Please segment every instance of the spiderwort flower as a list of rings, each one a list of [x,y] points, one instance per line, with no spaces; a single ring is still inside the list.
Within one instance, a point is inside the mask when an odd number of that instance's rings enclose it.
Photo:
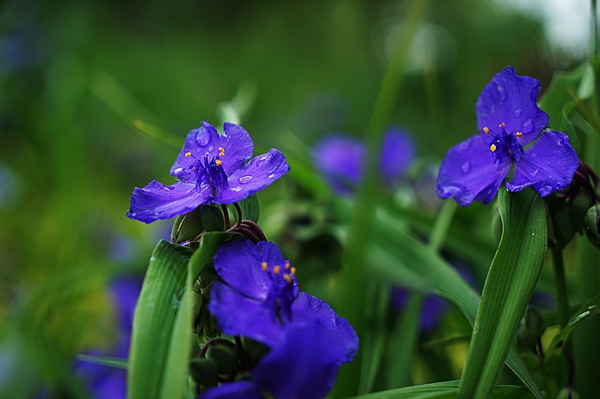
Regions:
[[[318,319],[313,319],[309,322],[302,324],[293,324],[288,327],[282,342],[261,359],[252,371],[252,379],[248,381],[239,381],[225,384],[207,391],[200,397],[204,399],[219,399],[244,398],[257,399],[272,398],[276,399],[303,398],[319,399],[325,397],[332,387],[336,377],[338,368],[343,362],[351,361],[355,355],[358,342],[356,335],[352,329],[331,329],[329,325]]]
[[[265,188],[290,170],[285,158],[277,149],[272,149],[267,153],[255,157],[248,162],[254,152],[253,143],[248,133],[240,126],[230,123],[224,123],[224,135],[219,135],[215,128],[207,122],[202,122],[200,127],[189,132],[185,140],[183,147],[170,171],[171,175],[180,180],[173,185],[165,186],[155,180],[143,188],[136,188],[132,194],[130,210],[127,214],[128,217],[148,223],[161,219],[167,219],[190,212],[202,204],[229,204],[237,202]]]
[[[332,135],[322,140],[316,147],[313,156],[315,164],[333,191],[340,195],[349,195],[354,192],[360,180],[364,156],[364,144],[342,135]],[[415,152],[414,144],[408,135],[398,128],[391,128],[386,134],[381,156],[380,169],[383,180],[388,187],[393,188],[404,175],[412,162]]]
[[[356,333],[345,319],[339,317],[331,307],[320,299],[299,291],[295,274],[295,268],[284,258],[276,245],[266,241],[261,241],[255,245],[250,240],[235,240],[222,245],[214,258],[215,270],[223,282],[218,281],[212,286],[209,308],[224,333],[234,336],[243,336],[253,339],[271,347],[277,346],[285,337],[285,329],[291,325],[307,324],[317,320],[323,325],[344,335],[356,337]],[[359,346],[357,342],[351,342],[344,361],[350,361]]]
[[[536,101],[541,85],[535,78],[516,75],[514,68],[509,66],[494,76],[491,82],[486,85],[476,104],[477,124],[480,133],[451,148],[442,162],[438,174],[436,194],[443,199],[454,197],[458,204],[465,206],[475,200],[485,203],[491,202],[514,163],[513,181],[507,182],[507,189],[513,193],[531,185],[543,198],[553,191],[563,189],[569,185],[578,166],[577,156],[569,141],[568,136],[563,133],[551,130],[543,130],[549,122],[549,116],[538,107]]]

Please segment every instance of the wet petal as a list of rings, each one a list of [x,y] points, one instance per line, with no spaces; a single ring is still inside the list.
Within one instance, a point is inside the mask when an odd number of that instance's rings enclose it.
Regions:
[[[490,149],[483,135],[481,134],[472,137],[461,143],[452,147],[443,160],[438,173],[436,193],[439,197],[445,199],[453,196],[458,204],[465,206],[475,200],[485,203],[491,202],[510,169],[511,161],[509,157],[498,154],[496,164],[492,159]]]
[[[241,335],[256,340],[269,346],[273,346],[278,344],[282,338],[283,330],[283,325],[279,322],[275,308],[269,303],[249,298],[217,280],[212,287],[208,309],[215,317],[221,330],[226,334],[234,336]]]
[[[333,135],[322,140],[315,148],[313,152],[313,161],[324,178],[333,191],[340,195],[347,195],[353,193],[358,185],[360,178],[364,152],[363,145],[348,137],[337,135]]]
[[[224,128],[225,136],[221,136],[223,142],[219,145],[224,149],[224,156],[219,158],[223,163],[223,167],[228,177],[237,170],[243,168],[247,161],[252,157],[254,149],[253,141],[247,131],[240,126],[230,123],[225,123]]]
[[[193,210],[208,199],[210,192],[204,187],[198,189],[196,185],[179,182],[170,186],[166,186],[154,180],[143,188],[135,188],[131,198],[130,211],[126,214],[130,218],[135,219],[146,223],[150,223],[160,219],[170,219],[176,216],[185,214]]]
[[[523,133],[520,142],[525,145],[534,139],[547,125],[549,121],[549,116],[538,107],[536,101],[541,85],[536,79],[526,76],[517,76],[513,67],[509,66],[497,74],[484,88],[476,104],[477,124],[480,133],[485,126],[492,131],[500,131],[499,124],[506,123],[504,129],[511,134],[518,131]]]
[[[240,201],[249,196],[265,188],[284,175],[289,171],[289,167],[283,154],[275,149],[271,149],[267,154],[263,154],[254,158],[242,169],[236,171],[228,177],[229,188],[217,194],[213,200],[214,203],[223,204],[229,204]]]
[[[530,185],[539,192],[542,197],[549,195],[552,191],[564,189],[569,185],[578,166],[578,156],[569,141],[568,136],[563,133],[550,130],[546,130],[530,147],[526,149],[521,159],[515,165],[514,175],[512,181],[506,183],[509,191],[519,191]]]
[[[401,179],[404,175],[413,161],[415,154],[415,147],[411,138],[400,129],[394,129],[387,132],[385,137],[381,159],[381,169],[385,182],[391,187]]]
[[[209,158],[216,157],[219,153],[218,148],[221,142],[221,139],[217,131],[212,125],[207,122],[203,121],[200,127],[189,132],[186,138],[183,146],[177,158],[170,171],[171,175],[176,177],[182,181],[189,182],[196,180],[196,173],[189,169],[193,164],[201,160],[204,155],[208,154]],[[185,156],[188,152],[191,156]]]

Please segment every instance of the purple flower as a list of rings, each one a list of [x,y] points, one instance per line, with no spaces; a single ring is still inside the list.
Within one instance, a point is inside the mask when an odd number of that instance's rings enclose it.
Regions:
[[[127,214],[128,217],[148,223],[161,219],[167,219],[190,212],[202,204],[229,204],[237,202],[265,188],[290,170],[285,158],[277,149],[271,149],[268,153],[254,157],[248,162],[253,153],[253,143],[248,133],[240,126],[230,123],[224,123],[224,135],[219,135],[215,128],[205,121],[200,127],[189,132],[183,147],[170,171],[179,181],[170,186],[165,186],[155,180],[143,188],[136,188],[132,194],[130,210]]]
[[[314,162],[330,187],[339,195],[349,195],[353,193],[360,181],[364,157],[364,144],[348,137],[340,135],[332,135],[322,140],[316,147],[313,153]],[[406,172],[414,157],[415,148],[410,137],[398,128],[392,128],[386,134],[381,156],[380,169],[383,180],[388,187],[394,187]]]
[[[286,326],[310,323],[316,320],[335,331],[344,331],[346,335],[357,335],[345,319],[339,317],[328,304],[317,298],[299,291],[295,275],[295,268],[283,258],[278,247],[273,243],[262,241],[255,245],[250,240],[235,240],[222,245],[214,258],[215,270],[223,282],[218,281],[212,286],[209,308],[224,333],[234,336],[243,336],[253,339],[271,347],[277,346],[285,337]],[[357,349],[357,344],[348,348],[348,359],[352,358]]]
[[[351,361],[356,351],[349,353],[348,348],[357,348],[358,342],[356,335],[349,325],[347,329],[332,329],[329,324],[325,323],[318,319],[313,319],[307,323],[290,325],[281,343],[272,349],[256,366],[252,371],[252,379],[248,381],[241,381],[225,384],[207,391],[202,395],[201,399],[261,398],[269,397],[276,399],[299,398],[306,398],[317,399],[325,397],[332,387],[336,377],[338,368],[343,362]]]
[[[487,204],[492,200],[514,164],[514,171],[511,182],[507,182],[507,189],[512,192],[519,191],[530,185],[544,197],[553,191],[563,189],[569,185],[578,166],[578,157],[569,142],[568,136],[563,133],[551,130],[543,130],[549,122],[549,116],[537,107],[536,101],[541,85],[537,80],[526,76],[517,76],[513,67],[508,67],[495,76],[482,92],[476,105],[477,123],[480,133],[451,148],[442,162],[438,175],[436,193],[443,199],[454,197],[458,204],[465,206],[476,200]]]
[[[215,316],[222,331],[233,336],[243,335],[271,346],[281,339],[282,324],[291,320],[291,304],[298,294],[298,285],[294,275],[295,269],[283,257],[277,246],[271,242],[261,241],[254,245],[250,240],[234,240],[221,246],[214,259],[215,270],[223,282],[216,281],[211,290],[211,297],[209,303],[209,310]]]

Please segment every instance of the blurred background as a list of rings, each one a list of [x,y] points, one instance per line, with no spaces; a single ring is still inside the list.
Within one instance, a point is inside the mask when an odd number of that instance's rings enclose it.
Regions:
[[[38,1],[0,1],[0,392],[13,397],[80,397],[95,392],[88,375],[77,368],[76,355],[84,351],[125,357],[128,351],[114,352],[128,322],[120,322],[125,301],[118,291],[123,280],[141,280],[153,247],[160,238],[169,238],[169,221],[148,225],[125,218],[132,190],[155,179],[167,184],[174,182],[168,172],[188,131],[206,120],[218,127],[227,116],[227,103],[245,110],[241,123],[254,139],[257,154],[276,146],[288,155],[293,172],[260,194],[263,228],[270,239],[280,239],[290,258],[301,248],[290,234],[290,212],[304,198],[317,199],[326,191],[307,190],[306,176],[294,171],[311,172],[310,148],[326,134],[337,132],[362,140],[388,62],[395,35],[405,21],[406,5],[403,1],[127,1]],[[555,70],[569,70],[588,57],[590,32],[590,2],[573,0],[561,2],[449,1],[430,1],[415,38],[390,124],[401,124],[413,137],[422,171],[437,164],[450,146],[476,133],[475,103],[482,88],[501,69],[512,64],[519,74],[536,77],[546,89]],[[434,190],[423,189],[423,202],[436,209]],[[465,218],[472,212],[491,213],[476,206],[459,215]],[[336,245],[321,239],[321,246]]]

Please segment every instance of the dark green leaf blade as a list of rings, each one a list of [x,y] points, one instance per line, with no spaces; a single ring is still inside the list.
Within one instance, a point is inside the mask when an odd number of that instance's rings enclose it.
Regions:
[[[487,397],[495,382],[513,343],[513,339],[523,314],[535,287],[542,265],[547,243],[546,209],[539,195],[530,188],[517,193],[500,192],[498,199],[503,231],[501,240],[484,285],[481,302],[478,310],[468,354],[459,389],[459,397],[469,398],[474,397]]]

